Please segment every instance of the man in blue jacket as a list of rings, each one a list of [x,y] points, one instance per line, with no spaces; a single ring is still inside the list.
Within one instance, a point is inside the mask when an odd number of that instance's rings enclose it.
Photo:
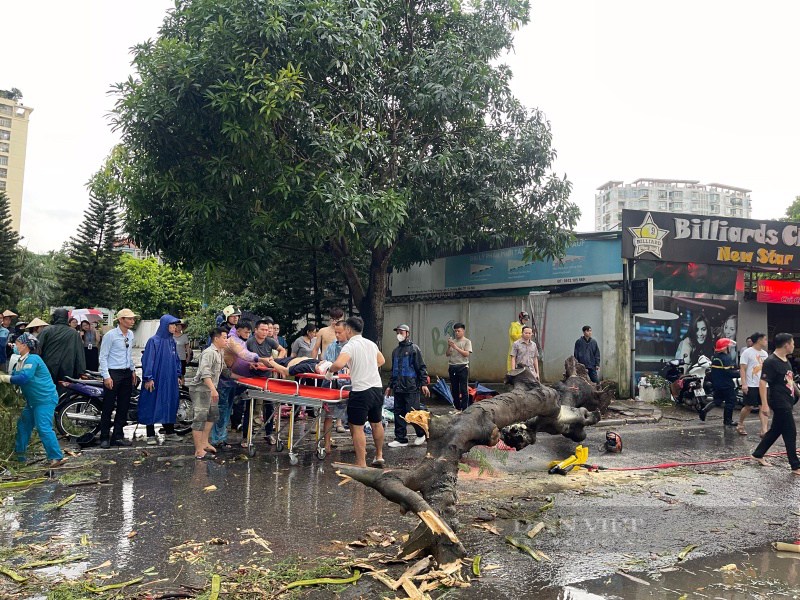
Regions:
[[[730,354],[730,348],[736,345],[734,341],[728,338],[720,338],[716,343],[714,355],[711,364],[711,377],[714,390],[713,394],[715,406],[720,406],[724,404],[723,422],[725,426],[736,426],[732,419],[736,401],[736,394],[734,380],[740,375]]]
[[[389,447],[404,447],[408,445],[406,415],[411,410],[420,410],[420,390],[426,397],[430,394],[427,386],[428,378],[426,366],[419,347],[410,341],[410,328],[406,325],[401,325],[394,329],[396,333],[399,344],[392,353],[392,375],[385,393],[388,397],[393,391],[394,397],[394,416],[395,440],[389,443]],[[426,440],[424,430],[417,425],[413,425],[416,433],[415,445],[422,445]]]
[[[589,376],[592,382],[599,383],[598,372],[600,368],[600,352],[597,342],[592,337],[592,329],[588,324],[582,328],[583,336],[575,342],[574,351],[574,357],[578,362],[586,367]]]

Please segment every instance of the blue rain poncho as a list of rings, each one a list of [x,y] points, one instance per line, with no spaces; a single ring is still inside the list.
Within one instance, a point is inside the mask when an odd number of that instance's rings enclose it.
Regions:
[[[139,424],[175,423],[179,404],[179,379],[181,375],[181,365],[173,335],[167,330],[170,324],[176,323],[180,320],[170,315],[163,315],[160,320],[160,325],[155,335],[148,340],[142,358],[142,385],[138,405],[138,420]],[[154,381],[155,387],[151,393],[143,385],[149,381]]]

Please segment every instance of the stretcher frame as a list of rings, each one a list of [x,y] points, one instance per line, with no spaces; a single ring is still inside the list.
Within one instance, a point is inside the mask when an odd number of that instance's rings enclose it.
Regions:
[[[273,404],[274,408],[273,418],[275,422],[276,451],[281,452],[285,446],[281,436],[281,409],[283,405],[290,406],[288,430],[286,442],[290,464],[295,466],[299,461],[295,449],[311,431],[315,431],[316,451],[317,458],[321,460],[325,458],[324,438],[328,431],[321,431],[324,416],[323,411],[327,411],[326,405],[333,405],[345,402],[349,399],[342,394],[351,390],[351,385],[347,384],[338,388],[339,395],[337,399],[321,399],[300,395],[300,383],[295,380],[278,380],[284,383],[294,384],[295,388],[295,394],[288,394],[269,391],[266,387],[267,378],[264,388],[247,383],[240,383],[247,388],[247,394],[250,401],[251,419],[252,425],[252,407],[256,398]],[[314,426],[307,429],[297,438],[294,433],[295,415],[294,408],[300,406],[315,408],[315,421]],[[325,377],[312,374],[303,374],[296,377],[320,379]],[[334,376],[331,380],[339,380],[338,376]],[[341,379],[349,380],[349,376]],[[332,422],[331,430],[335,427]]]

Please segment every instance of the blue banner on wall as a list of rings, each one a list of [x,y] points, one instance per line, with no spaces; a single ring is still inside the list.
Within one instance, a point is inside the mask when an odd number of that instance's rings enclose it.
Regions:
[[[522,246],[438,259],[431,264],[416,265],[408,271],[394,273],[391,284],[392,295],[397,296],[410,294],[449,291],[485,290],[575,284],[622,280],[621,238],[615,237],[610,239],[579,239],[560,261],[528,262],[524,260],[525,247]]]

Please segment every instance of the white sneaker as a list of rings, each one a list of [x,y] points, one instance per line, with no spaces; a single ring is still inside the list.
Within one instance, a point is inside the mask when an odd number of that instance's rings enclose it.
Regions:
[[[388,443],[388,446],[393,448],[406,447],[408,446],[408,442],[401,442],[397,440],[393,440],[393,441]]]
[[[413,443],[415,446],[419,446],[425,444],[426,442],[426,436],[417,436]]]
[[[165,441],[169,441],[178,442],[182,441],[184,439],[182,437],[174,433],[172,434],[168,434],[164,436]]]
[[[148,436],[147,439],[146,444],[149,445],[153,446],[154,445],[158,445],[158,439],[154,436]]]

